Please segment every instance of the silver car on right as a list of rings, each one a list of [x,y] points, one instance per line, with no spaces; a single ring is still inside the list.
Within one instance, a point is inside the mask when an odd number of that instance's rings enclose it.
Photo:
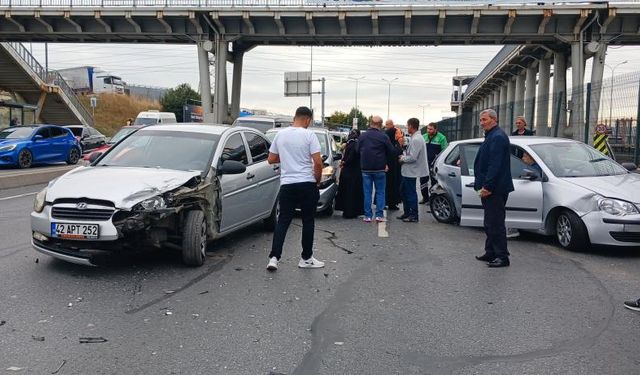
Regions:
[[[536,232],[546,235],[555,236],[562,247],[574,250],[588,249],[591,245],[640,246],[640,175],[629,171],[636,166],[622,166],[593,148],[581,142],[560,138],[511,136],[511,170],[515,191],[508,196],[506,220],[507,227]],[[480,199],[473,187],[473,166],[476,155],[483,138],[452,142],[436,159],[434,169],[438,183],[431,188],[430,200],[431,212],[436,220],[447,223],[457,222],[465,226],[483,226],[483,212]],[[522,159],[525,154],[529,155],[535,164],[527,163]]]

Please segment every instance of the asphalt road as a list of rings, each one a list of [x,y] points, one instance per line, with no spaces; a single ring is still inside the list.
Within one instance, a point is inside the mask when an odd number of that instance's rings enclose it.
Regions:
[[[490,269],[472,257],[480,253],[483,235],[479,230],[438,224],[425,214],[418,225],[392,220],[387,227],[389,238],[379,238],[377,226],[335,216],[317,219],[316,256],[328,262],[324,270],[303,270],[296,267],[299,254],[300,226],[291,226],[280,270],[270,274],[265,269],[271,234],[256,226],[211,244],[206,265],[196,269],[182,266],[178,255],[168,252],[122,259],[109,267],[93,268],[64,263],[39,254],[30,248],[29,214],[38,186],[0,191],[0,373],[47,374],[423,374],[640,374],[640,314],[622,308],[622,300],[640,296],[640,249],[597,249],[584,254],[559,250],[550,240],[530,234],[509,242],[513,266],[503,269]],[[107,342],[79,343],[85,338],[105,338]]]

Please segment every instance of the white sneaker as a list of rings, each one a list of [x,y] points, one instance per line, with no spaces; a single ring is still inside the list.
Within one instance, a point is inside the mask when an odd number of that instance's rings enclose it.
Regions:
[[[325,265],[325,263],[320,261],[316,259],[313,256],[306,260],[300,259],[298,266],[298,267],[303,268],[323,268]]]
[[[276,271],[278,268],[278,259],[275,257],[271,257],[267,266],[267,270],[272,271]]]
[[[519,236],[520,234],[519,230],[517,229],[511,228],[507,228],[506,231],[506,237],[509,238],[515,238]]]

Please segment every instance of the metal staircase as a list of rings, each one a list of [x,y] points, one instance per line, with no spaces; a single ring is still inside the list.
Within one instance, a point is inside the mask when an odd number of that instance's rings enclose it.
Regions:
[[[19,94],[30,104],[37,105],[36,116],[36,121],[45,123],[62,125],[75,124],[94,125],[93,117],[80,102],[78,98],[59,73],[52,71],[47,71],[20,42],[1,42],[0,47],[0,88]]]

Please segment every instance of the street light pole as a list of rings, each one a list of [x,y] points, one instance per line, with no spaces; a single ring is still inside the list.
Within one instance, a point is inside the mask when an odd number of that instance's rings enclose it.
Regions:
[[[609,125],[611,128],[612,124],[612,97],[613,93],[614,73],[616,68],[620,65],[622,65],[628,63],[628,60],[623,61],[623,62],[616,64],[613,68],[607,64],[604,65],[611,69],[610,97],[609,110]]]
[[[430,107],[430,104],[425,104],[427,105],[419,105],[417,106],[422,108],[422,125],[425,125],[425,109],[426,107]]]
[[[358,80],[366,78],[363,76],[359,77],[347,77],[350,79],[355,80],[356,85],[355,86],[355,114],[354,118],[357,120],[352,125],[352,127],[357,130],[358,123],[357,125],[358,114],[358,100],[357,102],[358,96]]]
[[[390,102],[391,84],[395,81],[399,79],[397,78],[395,78],[391,80],[388,80],[383,78],[382,80],[388,83],[388,106],[387,115],[387,119],[389,119],[390,115]]]

